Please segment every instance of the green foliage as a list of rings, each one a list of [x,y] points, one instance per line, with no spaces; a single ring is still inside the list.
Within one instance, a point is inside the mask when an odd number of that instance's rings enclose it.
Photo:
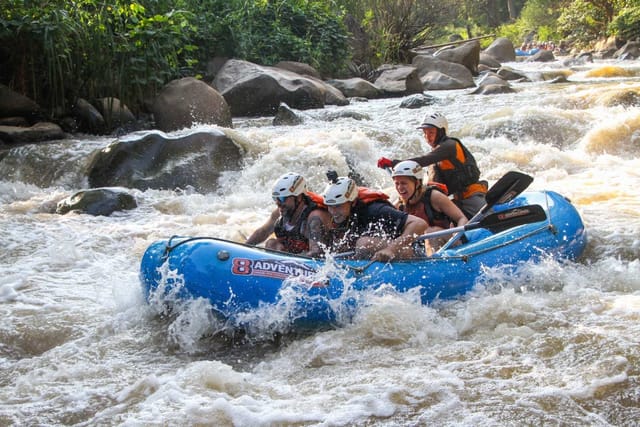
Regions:
[[[146,96],[153,94],[157,88],[168,80],[185,72],[195,61],[193,54],[196,48],[190,43],[193,27],[190,22],[192,15],[185,11],[170,10],[155,14],[150,14],[142,3],[117,0],[108,5],[94,0],[51,1],[41,5],[11,0],[1,5],[0,38],[2,45],[15,47],[7,52],[8,75],[2,75],[3,83],[7,83],[52,111],[68,109],[77,97],[92,98],[110,96],[118,96],[135,111],[141,106]]]
[[[299,0],[295,1],[274,0],[272,1],[247,1],[229,13],[225,21],[229,29],[233,47],[231,54],[235,57],[258,63],[270,65],[282,60],[290,60],[308,63],[318,69],[321,73],[331,75],[345,66],[345,60],[348,56],[346,31],[342,23],[341,13],[332,2]]]
[[[555,0],[528,0],[522,9],[519,17],[515,22],[501,26],[497,32],[500,36],[509,38],[516,47],[525,41],[532,37],[539,41],[548,41],[557,40],[559,36],[556,25],[557,19],[561,12],[562,4]]]
[[[562,37],[570,43],[578,47],[585,47],[595,40],[605,35],[606,23],[606,18],[603,9],[595,7],[590,1],[582,0],[575,0],[570,3],[562,12],[557,21],[558,29]]]
[[[612,35],[616,35],[625,40],[640,39],[640,6],[635,6],[622,9],[619,14],[608,27],[608,33]]]
[[[353,0],[341,2],[344,6],[347,13],[354,17],[367,34],[371,48],[375,56],[371,58],[358,58],[364,61],[369,61],[375,66],[385,63],[406,62],[411,58],[410,50],[445,35],[443,25],[450,22],[456,17],[455,0],[424,1],[406,0]]]
[[[30,97],[50,111],[66,111],[79,96],[91,100],[98,97],[117,96],[135,112],[141,110],[146,100],[151,99],[166,82],[177,77],[202,74],[207,60],[214,56],[232,56],[269,65],[280,60],[306,61],[328,75],[342,67],[348,55],[345,30],[342,25],[340,9],[331,2],[315,0],[175,0],[108,0],[56,0],[42,1],[1,0],[0,6],[0,82]]]

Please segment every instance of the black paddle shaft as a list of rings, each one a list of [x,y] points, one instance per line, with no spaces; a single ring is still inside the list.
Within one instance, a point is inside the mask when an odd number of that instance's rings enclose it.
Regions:
[[[545,210],[539,205],[523,205],[525,206],[516,207],[488,215],[479,221],[466,224],[466,225],[438,231],[419,236],[416,240],[424,240],[479,228],[484,228],[489,230],[494,233],[497,233],[517,226],[546,220],[547,216]]]

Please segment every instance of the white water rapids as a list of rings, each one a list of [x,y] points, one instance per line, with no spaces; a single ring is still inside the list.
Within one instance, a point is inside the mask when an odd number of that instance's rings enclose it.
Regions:
[[[428,148],[416,126],[427,109],[399,109],[400,99],[376,100],[298,113],[306,119],[302,126],[271,126],[271,118],[235,119],[233,133],[246,151],[246,162],[241,172],[224,174],[219,192],[205,195],[188,191],[132,190],[139,208],[105,217],[50,214],[46,206],[87,186],[78,170],[91,152],[107,145],[112,139],[89,137],[16,148],[0,161],[0,425],[77,425],[348,426],[381,425],[498,426],[551,425],[632,426],[640,420],[640,113],[640,62],[598,62],[571,69],[558,64],[513,63],[512,67],[536,75],[544,70],[568,74],[568,83],[512,83],[517,93],[491,96],[469,95],[469,91],[429,92],[440,100],[434,107],[448,116],[451,136],[459,137],[478,159],[483,178],[493,183],[508,170],[519,170],[535,176],[530,188],[555,190],[571,199],[582,215],[589,234],[589,246],[582,260],[565,265],[550,261],[523,267],[516,276],[488,270],[489,284],[459,300],[423,307],[410,295],[374,294],[353,322],[335,329],[266,340],[258,336],[220,340],[205,303],[186,304],[171,318],[162,318],[144,301],[138,276],[140,258],[150,242],[173,235],[213,236],[239,241],[262,223],[274,207],[269,192],[274,179],[288,171],[303,172],[315,192],[323,189],[328,168],[346,174],[350,165],[374,187],[393,191],[391,178],[376,166],[377,157],[403,158],[425,152]],[[367,119],[327,119],[327,112],[339,109],[362,113]],[[614,102],[635,95],[634,108]]]

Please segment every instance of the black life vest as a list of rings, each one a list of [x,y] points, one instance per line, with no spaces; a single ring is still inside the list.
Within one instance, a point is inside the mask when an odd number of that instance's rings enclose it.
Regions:
[[[449,193],[452,194],[463,192],[469,186],[478,182],[480,176],[480,172],[475,159],[468,149],[456,138],[446,137],[456,142],[456,156],[452,159],[448,159],[438,162],[434,165],[437,181],[446,183]]]
[[[309,250],[309,241],[305,234],[307,223],[307,219],[310,213],[319,207],[306,193],[303,198],[306,205],[295,223],[290,225],[289,229],[285,228],[284,218],[281,216],[274,225],[274,233],[278,241],[283,245],[286,252],[293,253],[301,253]]]

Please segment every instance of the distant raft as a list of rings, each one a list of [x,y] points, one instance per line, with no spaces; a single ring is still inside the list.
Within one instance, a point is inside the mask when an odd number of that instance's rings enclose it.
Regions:
[[[441,251],[429,257],[383,263],[364,260],[349,260],[330,256],[326,259],[312,259],[210,237],[177,237],[152,243],[144,253],[141,263],[140,277],[146,297],[170,294],[177,299],[203,298],[209,301],[216,316],[231,326],[240,328],[253,311],[283,308],[291,324],[315,327],[331,325],[346,311],[353,313],[359,306],[357,295],[363,291],[374,291],[384,286],[390,286],[397,292],[417,291],[423,305],[438,299],[451,299],[465,294],[485,278],[487,269],[497,267],[513,273],[522,263],[538,262],[547,259],[574,261],[580,257],[587,243],[587,235],[580,215],[568,199],[553,191],[523,192],[508,203],[495,205],[492,211],[498,222],[504,221],[505,226],[468,227],[459,245]],[[512,217],[533,207],[541,215],[525,223],[509,222]]]

